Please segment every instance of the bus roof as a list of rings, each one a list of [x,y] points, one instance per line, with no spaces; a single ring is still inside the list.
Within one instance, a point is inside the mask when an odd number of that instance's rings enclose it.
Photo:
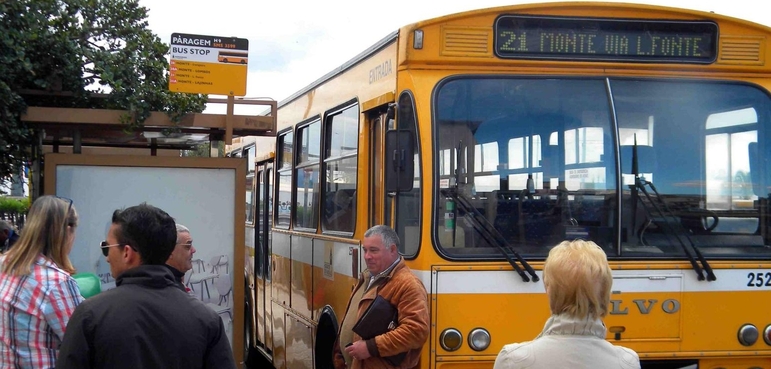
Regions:
[[[633,17],[626,15],[624,19],[640,19],[663,18],[665,13],[669,16],[676,16],[684,20],[711,20],[734,23],[771,33],[771,27],[734,17],[690,9],[637,3],[567,1],[565,2],[552,2],[521,4],[478,9],[441,16],[424,20],[406,25],[391,33],[349,60],[278,103],[278,109],[286,105],[358,64],[369,56],[379,51],[397,39],[400,33],[407,34],[417,29],[428,27],[440,23],[477,16],[508,14],[551,15],[577,16],[590,18],[605,17],[613,17],[615,12],[633,10],[637,11]],[[261,115],[266,115],[271,112],[267,109]],[[656,13],[656,17],[651,16]]]

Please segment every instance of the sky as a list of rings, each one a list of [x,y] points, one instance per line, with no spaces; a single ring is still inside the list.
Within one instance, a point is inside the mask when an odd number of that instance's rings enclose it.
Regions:
[[[149,9],[149,28],[168,45],[172,33],[176,33],[245,38],[249,40],[249,60],[246,98],[268,98],[281,101],[352,58],[400,27],[422,20],[468,10],[523,3],[515,0],[401,0],[379,1],[353,0],[278,0],[259,2],[247,0],[139,0],[139,4]],[[771,13],[759,10],[757,0],[647,0],[646,4],[661,5],[707,11],[748,20],[771,27]],[[262,112],[264,108],[237,107],[235,114],[246,114]],[[205,112],[224,113],[224,105],[210,105]]]

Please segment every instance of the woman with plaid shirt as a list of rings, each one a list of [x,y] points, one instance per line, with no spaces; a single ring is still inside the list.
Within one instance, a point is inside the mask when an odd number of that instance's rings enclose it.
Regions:
[[[69,318],[78,304],[83,301],[76,282],[70,275],[75,272],[68,256],[73,245],[78,217],[71,200],[50,196],[43,196],[36,200],[30,208],[24,231],[15,246],[0,257],[0,369],[35,368],[54,368],[62,337]]]

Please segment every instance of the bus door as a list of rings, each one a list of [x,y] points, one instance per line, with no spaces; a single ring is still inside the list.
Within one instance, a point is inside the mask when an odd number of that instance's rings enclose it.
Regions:
[[[393,219],[392,208],[393,197],[389,196],[385,189],[385,180],[384,176],[385,160],[384,156],[385,150],[385,142],[386,130],[394,128],[394,123],[392,119],[388,120],[386,108],[384,105],[382,108],[374,109],[366,113],[371,127],[370,136],[370,178],[372,191],[370,194],[370,221],[367,228],[373,225],[382,224],[393,226]]]
[[[271,320],[272,316],[271,307],[271,267],[270,263],[271,247],[271,229],[273,217],[273,159],[256,163],[256,186],[255,249],[256,302],[257,338],[260,343],[264,344],[264,348],[268,351],[272,350]]]

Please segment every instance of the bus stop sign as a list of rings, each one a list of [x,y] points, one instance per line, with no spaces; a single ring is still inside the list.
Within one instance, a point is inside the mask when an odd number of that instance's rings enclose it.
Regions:
[[[248,64],[248,39],[173,33],[171,37],[169,90],[176,92],[245,96]]]

